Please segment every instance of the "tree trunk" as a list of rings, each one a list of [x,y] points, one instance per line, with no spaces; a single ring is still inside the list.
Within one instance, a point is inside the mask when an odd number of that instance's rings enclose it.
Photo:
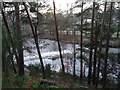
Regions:
[[[45,78],[45,74],[44,67],[41,55],[38,43],[35,33],[32,23],[30,17],[29,12],[28,12],[26,4],[23,2],[23,4],[27,13],[27,14],[29,21],[32,31],[35,42],[37,49],[37,50],[39,57],[42,69],[43,76],[43,80]]]
[[[15,57],[16,59],[18,64],[18,58],[14,45],[13,41],[10,30],[8,26],[7,19],[6,21],[5,15],[3,10],[1,8],[2,17],[3,15],[3,20],[7,29],[10,40],[10,41],[12,48],[14,55],[15,53]]]
[[[118,26],[117,37],[119,40],[120,36],[119,38],[120,26],[120,15],[119,17],[120,13],[120,7],[119,5],[118,14]]]
[[[13,68],[14,73],[17,74],[17,72],[14,64],[13,55],[10,49],[11,48],[7,49],[9,50],[10,58]],[[5,41],[7,41],[6,36],[3,30],[2,36],[4,37]],[[6,42],[6,46],[9,47],[8,42],[7,44]],[[14,51],[13,50],[13,52],[14,52]]]
[[[92,17],[91,30],[91,42],[90,49],[89,62],[89,67],[88,80],[88,84],[91,84],[91,75],[92,69],[91,71],[92,67],[92,55],[93,43],[93,34],[94,22],[94,14],[95,2],[93,2],[93,6]]]
[[[20,23],[19,10],[19,3],[17,2],[15,2],[15,8],[16,22],[16,28],[18,35],[18,51],[19,65],[19,75],[22,76],[24,75],[24,65],[23,52],[23,45],[21,31]]]
[[[86,67],[84,63],[84,65],[84,76],[85,78],[85,73]]]
[[[117,37],[119,40],[119,36],[120,26],[120,21],[119,19],[118,26]]]
[[[118,88],[120,88],[120,73],[119,71],[118,78]]]
[[[68,35],[68,30],[66,30],[67,33],[66,34]]]
[[[9,49],[9,53],[11,57],[11,61],[13,68],[14,73],[17,74],[17,73],[14,62],[13,57],[13,55],[11,51],[10,52],[10,47]]]
[[[51,29],[49,31],[51,36]]]
[[[82,30],[83,26],[82,28],[83,24],[83,2],[82,2],[81,15],[81,25],[80,30],[81,28],[81,36],[80,41],[81,39],[80,43],[81,51],[80,55],[81,59],[80,57],[81,61],[81,63],[80,67],[81,65],[80,70],[81,68],[80,73],[80,78],[84,77],[83,76],[82,71],[83,73],[83,62],[82,57],[83,59],[82,54],[82,47],[83,49],[82,45],[83,37],[83,31]]]
[[[111,26],[111,22],[112,12],[112,8],[113,2],[111,2],[111,7],[110,12],[109,16],[110,14],[109,18],[109,22],[106,38],[107,36],[106,43],[106,49],[105,60],[104,67],[104,71],[103,75],[104,73],[103,78],[104,81],[103,88],[105,88],[106,84],[107,70],[107,63],[108,55],[108,51],[109,47],[108,49],[109,42],[109,38]]]
[[[75,43],[75,28],[73,34],[74,32],[74,46],[73,44],[74,52],[74,57],[73,70],[73,75],[75,78],[75,68],[76,56]]]
[[[95,85],[96,77],[96,64],[97,60],[96,62],[97,58],[97,55],[96,57],[97,53],[97,42],[98,38],[97,33],[97,22],[96,20],[96,24],[95,28],[96,26],[95,33],[95,42],[94,55],[94,59],[93,72],[93,79],[92,77],[93,81],[92,83]]]
[[[63,60],[61,50],[59,39],[58,28],[56,16],[55,9],[55,4],[54,0],[53,0],[54,12],[55,25],[56,31],[56,36],[58,44],[58,45],[60,56],[62,67],[62,71],[64,72],[65,71],[64,68]]]
[[[105,2],[104,13],[101,27],[100,33],[100,37],[99,48],[99,53],[98,60],[98,64],[97,75],[95,88],[96,87],[98,86],[99,76],[100,69],[100,65],[101,61],[100,63],[101,55],[102,44],[103,34],[104,24],[106,12],[106,8],[107,2]]]

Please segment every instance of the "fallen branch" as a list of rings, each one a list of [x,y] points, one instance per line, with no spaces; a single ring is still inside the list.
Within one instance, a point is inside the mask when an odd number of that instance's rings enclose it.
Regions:
[[[56,82],[45,79],[40,78],[40,80],[39,78],[40,84],[44,84],[53,85],[57,86],[57,83]]]

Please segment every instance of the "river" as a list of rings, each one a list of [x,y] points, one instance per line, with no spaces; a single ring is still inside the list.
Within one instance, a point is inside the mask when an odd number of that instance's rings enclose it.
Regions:
[[[52,40],[44,39],[39,39],[39,45],[41,54],[43,61],[45,67],[46,64],[50,64],[51,66],[51,70],[58,72],[60,72],[62,66],[61,65],[61,61],[59,57],[58,45],[56,41]],[[74,52],[73,48],[73,44],[67,43],[60,43],[61,45],[62,52],[64,63],[65,68],[65,72],[72,74],[73,74],[73,56],[74,58],[73,54]],[[40,62],[37,51],[35,44],[33,39],[29,39],[25,44],[25,46],[30,48],[30,51],[26,50],[24,50],[24,64],[28,66],[28,65],[32,64],[36,65],[34,64],[40,64]],[[80,74],[80,59],[78,58],[76,60],[75,68],[76,66],[76,75],[79,76]],[[85,75],[87,78],[88,74],[88,67],[87,62],[83,60],[83,69],[85,64],[86,67],[85,70]],[[76,52],[76,57],[77,57],[80,55],[79,48],[80,50],[79,44],[76,44],[75,46],[76,50],[77,54]],[[109,52],[117,53],[118,52],[117,49],[111,48],[110,47]],[[83,52],[83,53],[88,60],[89,58],[89,53]],[[110,76],[114,76],[112,77],[117,78],[116,75],[110,74],[108,75]],[[86,50],[90,50],[88,48],[82,47]],[[102,77],[101,74],[100,72],[100,77]]]

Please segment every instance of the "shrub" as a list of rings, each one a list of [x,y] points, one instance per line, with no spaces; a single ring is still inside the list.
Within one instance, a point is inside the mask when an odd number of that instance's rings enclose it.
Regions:
[[[45,66],[46,74],[47,72],[46,77],[50,77],[52,75],[51,66],[52,65],[48,64]]]
[[[24,77],[16,76],[11,76],[7,77],[3,77],[2,82],[2,87],[5,88],[23,88],[26,83],[30,78],[31,80],[31,77],[29,76],[22,76]]]
[[[35,73],[40,73],[41,72],[41,68],[40,64],[35,64],[37,65],[29,65],[28,68],[31,72],[31,76],[32,75],[34,76],[39,75]]]

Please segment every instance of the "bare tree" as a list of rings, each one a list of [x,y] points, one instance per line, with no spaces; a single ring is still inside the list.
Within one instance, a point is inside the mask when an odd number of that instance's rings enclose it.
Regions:
[[[82,31],[83,25],[83,3],[82,1],[81,14],[81,24],[80,31],[81,29],[81,34],[80,41],[81,39],[80,45],[81,49],[80,58],[81,56],[80,60],[81,58],[81,63],[80,67],[81,65],[80,70],[81,68],[80,73],[80,78],[84,77],[83,76],[82,71],[83,73],[83,62],[82,57],[83,59],[82,55],[82,51],[83,45],[82,47],[83,35],[83,29]]]
[[[117,37],[119,40],[119,36],[120,26],[120,21],[119,19],[118,26]]]
[[[19,75],[22,76],[24,75],[24,65],[23,52],[23,45],[21,31],[20,23],[19,10],[19,4],[20,3],[16,2],[15,2],[14,6],[15,4],[15,8],[16,22],[16,28],[18,35],[18,46],[19,44],[18,48],[18,52],[19,64]]]
[[[74,35],[74,46],[73,44],[74,50],[74,57],[73,70],[73,75],[75,78],[75,68],[76,56],[75,43],[75,36],[76,38],[75,33],[75,28],[73,33],[74,33],[73,37]]]
[[[17,53],[15,49],[13,41],[9,27],[4,13],[3,9],[1,9],[2,17],[3,15],[3,20],[7,29],[8,34],[10,39],[10,44],[11,42],[12,49],[15,55],[15,57],[17,61],[18,64],[18,58]],[[16,70],[14,65],[14,61],[12,61],[14,71],[16,74]],[[11,58],[11,60],[12,60],[12,59]]]
[[[96,24],[95,29],[96,27],[95,32],[95,41],[94,54],[94,58],[93,71],[93,76],[92,81],[93,79],[92,83],[95,84],[96,78],[96,64],[97,60],[96,62],[97,58],[97,42],[98,38],[97,33],[97,22],[96,20]]]
[[[55,7],[55,1],[53,0],[54,12],[55,25],[56,32],[56,36],[58,44],[58,45],[60,56],[62,67],[62,71],[64,72],[65,71],[64,68],[63,60],[61,50],[60,42],[59,41],[59,37],[58,28],[56,16]]]
[[[92,55],[93,43],[93,34],[94,22],[94,14],[95,2],[93,2],[93,8],[92,13],[92,17],[91,30],[91,42],[90,49],[89,62],[89,69],[88,80],[88,84],[91,84],[91,75],[92,69],[91,71],[92,67]]]
[[[120,4],[119,6],[120,2],[118,2],[118,6],[119,4],[118,8],[119,8],[117,11],[118,13],[117,18],[118,16],[118,27],[117,36],[118,40],[120,37],[119,36],[120,28]]]
[[[107,86],[106,85],[106,81],[107,73],[107,63],[108,55],[108,51],[109,47],[108,49],[109,41],[109,39],[111,26],[111,22],[112,14],[112,10],[113,2],[111,2],[111,7],[110,12],[109,16],[110,14],[109,19],[109,23],[107,31],[107,33],[106,38],[107,36],[106,45],[106,49],[105,60],[104,67],[104,71],[103,75],[104,73],[103,78],[104,82],[103,87]]]
[[[119,29],[120,25],[120,21],[118,25],[118,27],[117,37],[119,40],[119,33],[120,29],[119,31],[120,27]]]
[[[95,88],[96,87],[98,86],[99,77],[100,67],[101,61],[100,63],[101,58],[101,54],[102,44],[103,36],[104,24],[105,19],[106,11],[107,2],[105,2],[104,11],[104,15],[103,16],[101,28],[100,32],[100,36],[99,49],[99,53],[98,60],[98,64],[97,75]]]
[[[17,74],[17,73],[14,62],[13,57],[13,55],[10,49],[10,47],[8,50],[11,57],[11,59],[10,57],[13,68],[14,73]],[[4,38],[4,40],[7,41],[7,39],[4,31],[1,32],[3,32],[2,35]],[[6,42],[6,46],[9,47],[8,43]]]
[[[44,67],[41,55],[39,47],[38,41],[36,37],[37,34],[35,34],[34,28],[32,24],[32,22],[30,18],[29,11],[28,13],[27,7],[24,1],[23,4],[27,13],[27,14],[29,21],[32,31],[34,38],[37,49],[37,50],[39,57],[42,68],[43,78],[45,78],[45,74]]]

